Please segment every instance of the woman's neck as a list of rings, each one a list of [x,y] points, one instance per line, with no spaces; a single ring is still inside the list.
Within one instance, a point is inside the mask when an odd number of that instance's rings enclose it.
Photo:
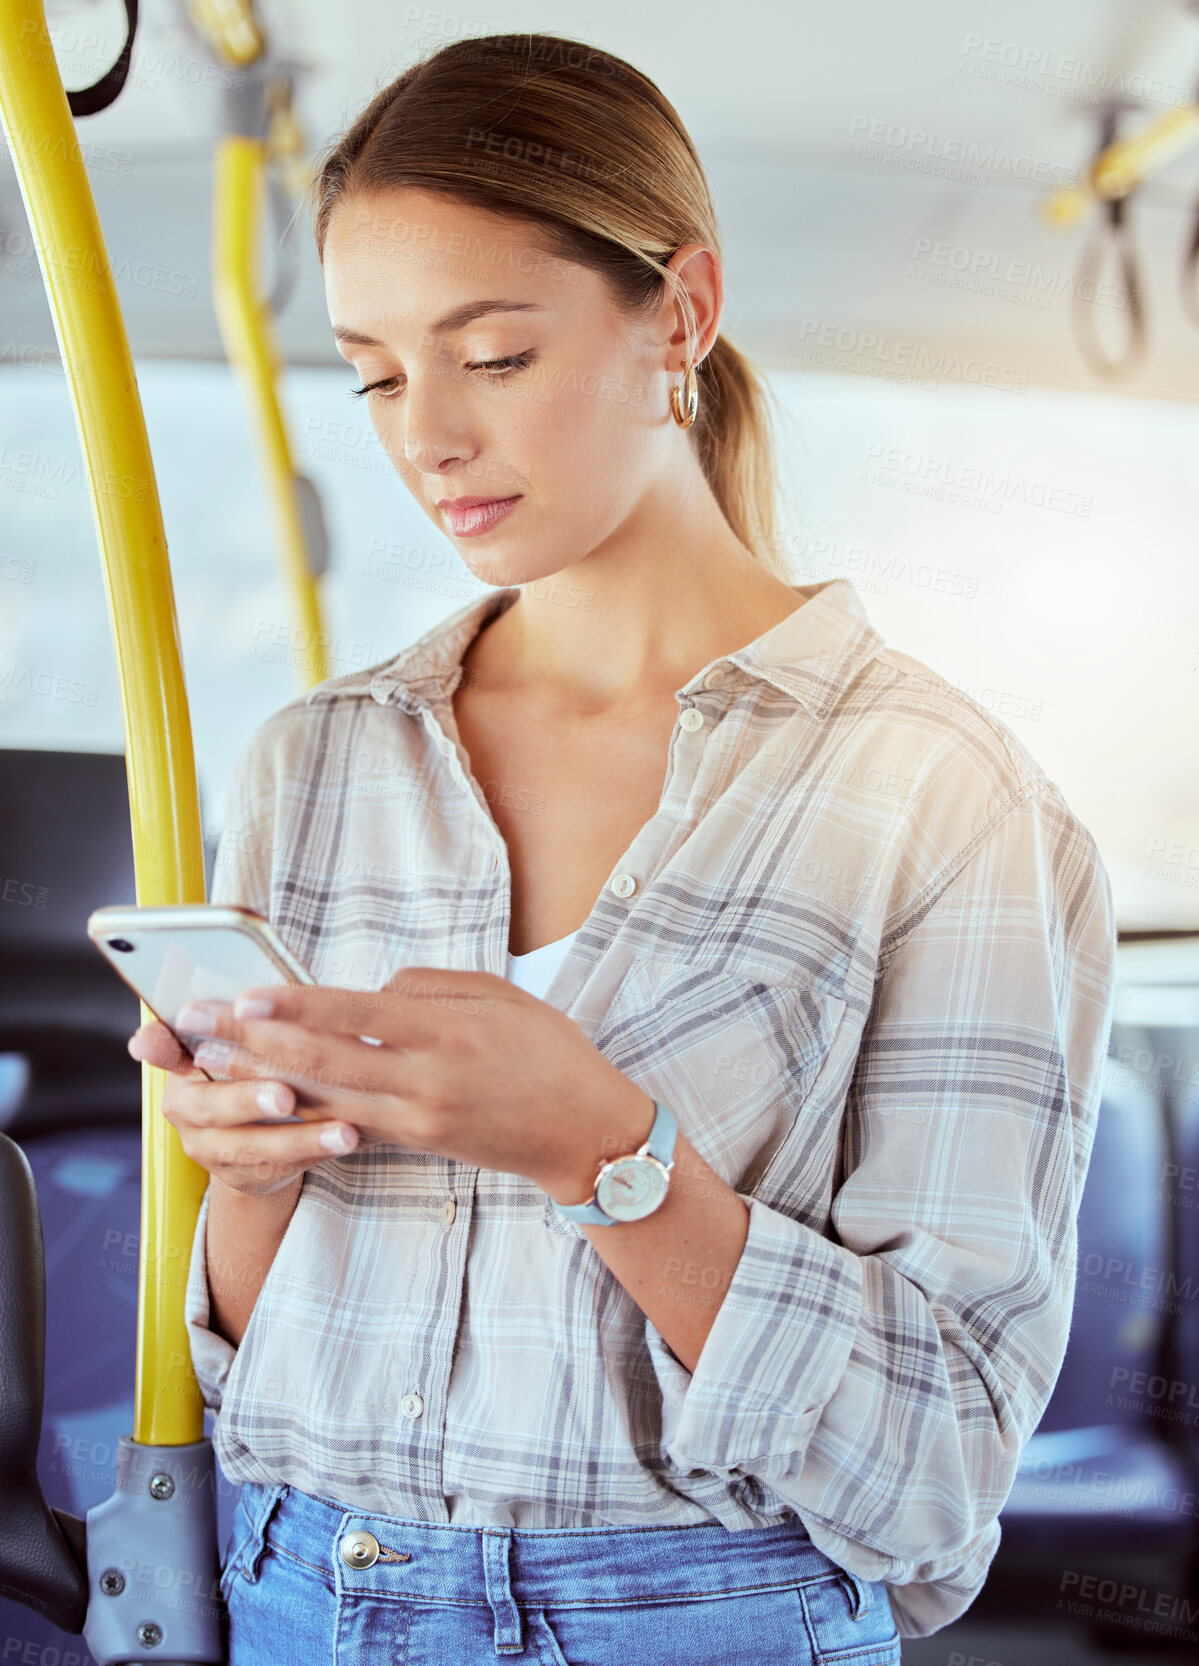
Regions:
[[[801,606],[804,598],[734,541],[727,527],[720,548],[678,548],[629,572],[627,563],[607,559],[601,552],[560,573],[524,583],[521,595],[476,636],[463,659],[475,689],[531,694],[561,710],[592,714],[635,708],[675,690],[711,660],[748,644]]]

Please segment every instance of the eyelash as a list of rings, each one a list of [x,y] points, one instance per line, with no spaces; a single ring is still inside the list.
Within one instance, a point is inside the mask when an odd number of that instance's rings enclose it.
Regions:
[[[471,370],[480,369],[494,373],[487,379],[502,380],[514,371],[526,368],[533,358],[533,354],[531,350],[519,354],[495,360],[469,363],[466,368]],[[351,397],[358,397],[369,394],[396,380],[396,378],[384,378],[377,382],[348,390]],[[385,399],[395,397],[394,395],[384,395]]]

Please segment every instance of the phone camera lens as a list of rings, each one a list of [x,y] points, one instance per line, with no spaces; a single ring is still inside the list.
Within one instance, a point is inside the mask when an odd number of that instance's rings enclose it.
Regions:
[[[134,945],[125,939],[115,938],[108,940],[108,946],[113,950],[126,953],[134,952]]]

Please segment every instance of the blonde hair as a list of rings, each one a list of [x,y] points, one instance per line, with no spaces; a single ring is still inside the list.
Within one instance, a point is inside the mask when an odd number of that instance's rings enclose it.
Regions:
[[[694,342],[695,322],[686,292],[664,265],[681,245],[695,241],[721,253],[716,218],[704,169],[677,112],[650,79],[623,60],[579,41],[541,34],[479,36],[455,41],[414,64],[382,90],[317,162],[310,197],[315,239],[322,259],[331,212],[341,198],[412,186],[537,225],[553,255],[595,270],[606,280],[618,305],[632,317],[655,308],[671,281]],[[768,390],[750,362],[721,332],[697,370],[700,403],[691,433],[705,477],[733,533],[764,565],[777,571],[774,442]]]

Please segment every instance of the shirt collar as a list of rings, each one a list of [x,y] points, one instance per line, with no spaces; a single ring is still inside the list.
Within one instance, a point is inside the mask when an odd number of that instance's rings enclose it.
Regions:
[[[791,587],[802,600],[790,614],[745,646],[707,663],[678,692],[681,696],[699,692],[713,666],[731,665],[789,695],[815,716],[824,716],[857,672],[884,647],[884,639],[870,625],[861,598],[848,580],[840,578]],[[325,681],[309,692],[308,701],[356,694],[413,711],[448,697],[460,679],[461,662],[471,642],[484,626],[519,599],[520,587],[504,587],[472,600],[384,664]]]
[[[861,598],[848,580],[841,578],[792,587],[803,600],[795,610],[748,645],[722,658],[792,697],[814,716],[824,717],[859,671],[885,647],[884,639],[869,623]],[[707,667],[686,685],[686,691],[701,686]]]

